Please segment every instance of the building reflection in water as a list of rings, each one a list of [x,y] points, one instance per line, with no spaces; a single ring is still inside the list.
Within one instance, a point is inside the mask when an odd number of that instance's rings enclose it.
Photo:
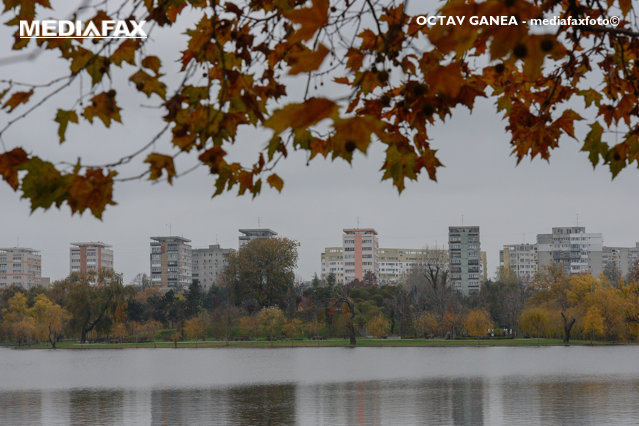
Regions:
[[[18,425],[27,424],[147,424],[169,425],[184,424],[236,424],[240,425],[303,424],[456,424],[463,425],[568,423],[572,424],[627,423],[634,418],[639,424],[639,408],[635,403],[639,390],[639,381],[610,378],[592,378],[588,380],[571,380],[549,377],[537,379],[515,378],[447,378],[423,380],[374,381],[319,384],[288,384],[254,385],[204,389],[159,389],[155,390],[83,389],[36,391],[0,391],[0,424]]]

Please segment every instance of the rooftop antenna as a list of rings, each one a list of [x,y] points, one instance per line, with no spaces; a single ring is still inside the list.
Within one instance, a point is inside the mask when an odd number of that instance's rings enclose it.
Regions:
[[[360,226],[360,220],[358,215],[357,217],[357,227],[359,230]]]
[[[216,244],[219,244],[218,238],[218,234],[216,232]]]
[[[579,225],[579,215],[580,214],[576,213],[576,218],[577,228]]]
[[[464,214],[462,214],[461,217],[461,224],[463,227],[464,221]]]

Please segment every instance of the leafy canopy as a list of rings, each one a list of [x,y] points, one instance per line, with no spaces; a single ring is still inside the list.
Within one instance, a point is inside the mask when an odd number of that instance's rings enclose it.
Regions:
[[[121,109],[117,96],[128,87],[112,87],[116,73],[122,73],[142,96],[156,102],[165,124],[133,151],[110,163],[87,166],[80,160],[55,164],[20,146],[20,140],[1,138],[0,175],[12,188],[31,201],[32,209],[68,205],[73,213],[88,210],[97,217],[113,202],[114,183],[139,178],[172,180],[189,170],[179,170],[174,161],[177,155],[190,155],[210,171],[214,182],[213,195],[229,191],[256,196],[265,184],[281,192],[285,181],[275,172],[277,164],[293,150],[306,152],[308,162],[318,157],[351,161],[356,152],[367,153],[371,144],[382,145],[386,155],[380,170],[382,180],[390,180],[400,193],[408,180],[416,180],[424,172],[434,181],[442,164],[429,136],[429,128],[448,119],[460,105],[472,110],[478,97],[492,98],[503,119],[517,163],[526,157],[548,159],[564,135],[577,140],[593,165],[606,164],[613,177],[634,161],[639,167],[639,135],[637,99],[639,92],[639,44],[636,18],[631,0],[453,0],[443,3],[437,15],[466,17],[462,25],[419,25],[415,16],[409,16],[405,2],[394,0],[261,0],[220,2],[216,0],[126,0],[107,14],[105,2],[89,2],[75,13],[97,23],[109,19],[146,20],[150,37],[160,28],[187,27],[186,40],[179,52],[154,52],[159,47],[141,39],[20,39],[17,34],[19,20],[37,20],[56,12],[49,0],[3,0],[7,24],[16,28],[13,62],[38,56],[38,51],[51,51],[67,64],[69,73],[46,84],[0,80],[0,106],[6,116],[0,129],[0,136],[38,108],[51,108],[51,117],[58,125],[57,139],[64,144],[68,131],[81,121],[109,127],[134,120],[134,112]],[[228,153],[244,128],[268,129],[272,137],[254,144],[254,160],[247,163],[232,160]],[[574,19],[622,17],[618,26],[579,25],[531,28],[530,20],[555,16]],[[513,16],[519,24],[508,26],[471,25],[470,16]],[[83,102],[56,106],[54,94],[80,88]],[[135,159],[145,163],[145,172],[136,176],[121,176],[121,167]],[[290,94],[286,84],[296,78],[304,78],[305,90]],[[178,60],[181,67],[178,75],[165,75],[166,63]],[[155,141],[169,139],[171,146],[164,152],[155,152]],[[575,132],[576,121],[586,121],[588,130],[584,136]],[[321,88],[330,79],[331,91]],[[91,83],[82,87],[80,76]]]

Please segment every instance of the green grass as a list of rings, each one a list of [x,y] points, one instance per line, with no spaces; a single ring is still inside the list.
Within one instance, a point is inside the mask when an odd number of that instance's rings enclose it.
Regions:
[[[486,347],[513,347],[564,346],[563,340],[558,339],[481,339],[478,344],[476,339],[447,340],[443,339],[380,339],[358,338],[357,347],[475,347],[479,346]],[[284,340],[268,341],[264,340],[244,341],[229,341],[209,340],[196,342],[192,341],[177,342],[177,348],[281,348],[304,347],[350,347],[348,339],[305,340]],[[164,341],[137,343],[88,343],[82,344],[77,341],[62,341],[57,344],[57,349],[114,349],[137,348],[175,348],[174,343]],[[36,344],[38,345],[22,346],[23,349],[50,349],[50,344]],[[590,340],[572,340],[569,345],[578,345],[591,346]],[[611,342],[595,342],[595,346],[616,344]],[[0,346],[11,347],[16,346],[4,343]]]

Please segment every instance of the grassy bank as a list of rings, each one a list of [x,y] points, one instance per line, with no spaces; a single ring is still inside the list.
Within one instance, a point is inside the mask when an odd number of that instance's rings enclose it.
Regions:
[[[270,348],[313,347],[350,347],[349,341],[344,339],[310,340],[283,340],[269,341],[265,340],[243,341],[222,341],[216,340],[196,341],[170,342],[162,341],[138,343],[86,343],[82,344],[77,341],[62,341],[57,344],[57,349],[115,349],[138,348]],[[357,341],[357,347],[488,347],[526,347],[549,346],[563,346],[564,344],[561,339],[485,339],[478,341],[474,339],[447,340],[441,339],[372,339],[362,338]],[[23,349],[51,349],[47,343],[27,346],[22,346]],[[583,340],[572,340],[569,345],[581,345],[590,346],[592,342]],[[616,344],[611,342],[594,342],[595,346]],[[1,344],[5,347],[16,347],[15,345]]]

